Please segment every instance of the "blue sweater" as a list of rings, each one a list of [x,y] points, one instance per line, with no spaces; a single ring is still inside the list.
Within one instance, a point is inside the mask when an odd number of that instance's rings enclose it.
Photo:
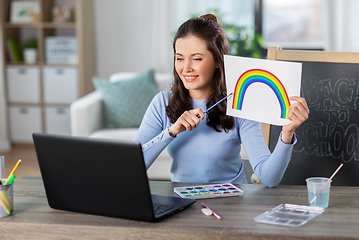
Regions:
[[[264,184],[270,187],[273,187],[279,184],[290,160],[293,147],[296,141],[295,136],[292,144],[285,144],[279,139],[275,149],[271,154],[263,137],[260,123],[253,121],[240,118],[234,118],[235,125],[232,130],[218,132],[206,125],[206,119],[200,122],[199,126],[193,130],[188,132],[183,132],[174,137],[170,136],[167,128],[172,125],[167,116],[166,109],[171,92],[161,92],[154,97],[145,114],[137,135],[133,140],[142,144],[145,162],[147,169],[149,168],[161,152],[167,147],[169,153],[172,159],[171,174],[172,172],[172,181],[177,182],[225,183],[229,182],[242,184],[247,183],[243,168],[243,163],[240,156],[241,144],[244,148],[254,171]],[[206,100],[192,100],[193,109],[200,108],[204,111],[206,110]]]

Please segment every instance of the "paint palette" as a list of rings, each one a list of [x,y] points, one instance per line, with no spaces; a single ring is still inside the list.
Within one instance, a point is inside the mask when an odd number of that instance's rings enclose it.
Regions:
[[[225,183],[227,184],[215,184],[203,185],[191,186],[175,187],[174,190],[175,193],[182,198],[189,198],[194,199],[209,198],[224,197],[237,196],[241,196],[244,194],[243,190],[229,183]]]

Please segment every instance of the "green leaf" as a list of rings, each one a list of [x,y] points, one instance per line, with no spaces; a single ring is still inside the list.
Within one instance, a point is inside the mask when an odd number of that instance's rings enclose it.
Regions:
[[[27,10],[25,8],[23,11],[22,9],[19,13],[19,16],[23,17],[24,16],[27,14]]]

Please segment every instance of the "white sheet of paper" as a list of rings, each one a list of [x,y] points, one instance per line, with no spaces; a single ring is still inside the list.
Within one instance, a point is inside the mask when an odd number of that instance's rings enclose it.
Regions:
[[[233,93],[232,97],[228,98],[227,103],[227,115],[243,118],[265,123],[281,126],[289,124],[291,121],[286,118],[288,113],[288,107],[294,102],[288,99],[293,96],[300,96],[302,65],[301,63],[279,61],[258,59],[225,55],[224,58],[227,94]]]

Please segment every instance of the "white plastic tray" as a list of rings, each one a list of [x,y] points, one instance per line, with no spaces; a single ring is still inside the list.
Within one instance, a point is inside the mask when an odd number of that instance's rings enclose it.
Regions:
[[[262,223],[272,224],[277,225],[295,227],[299,227],[305,224],[312,219],[325,211],[325,209],[320,207],[313,207],[301,205],[287,204],[281,204],[271,210],[264,213],[254,218],[254,221]]]

